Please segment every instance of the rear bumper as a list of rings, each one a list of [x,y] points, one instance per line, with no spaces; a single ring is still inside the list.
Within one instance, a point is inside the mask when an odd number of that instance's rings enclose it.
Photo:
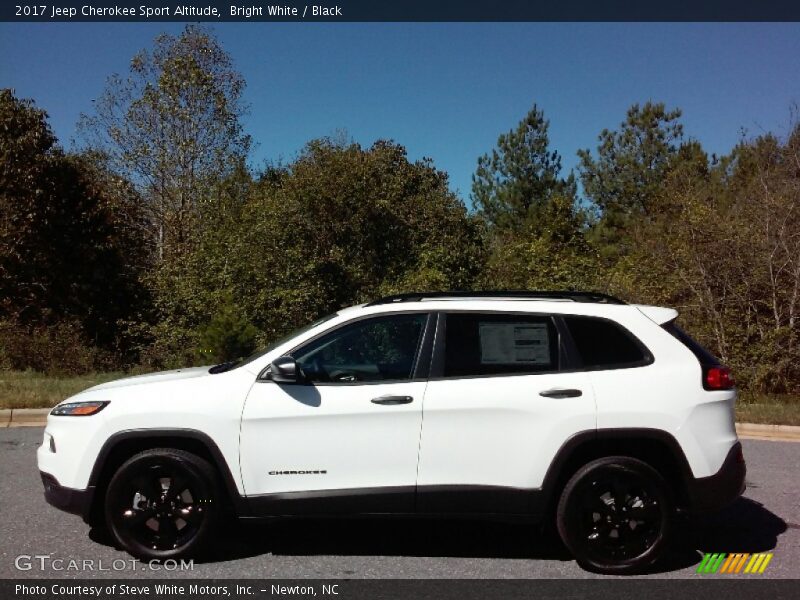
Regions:
[[[44,488],[44,492],[45,500],[51,505],[66,512],[79,515],[88,522],[94,491],[93,487],[83,490],[78,490],[61,486],[54,476],[44,472],[40,472]]]
[[[740,442],[736,442],[731,448],[718,472],[710,476],[701,478],[691,479],[688,483],[689,511],[699,513],[711,512],[723,508],[738,498],[745,491],[746,466]]]

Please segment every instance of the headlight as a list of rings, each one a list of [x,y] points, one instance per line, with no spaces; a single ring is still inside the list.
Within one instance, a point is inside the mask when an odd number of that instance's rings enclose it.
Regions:
[[[109,401],[89,401],[85,402],[74,402],[57,405],[49,414],[56,416],[88,416],[96,414],[109,404]]]

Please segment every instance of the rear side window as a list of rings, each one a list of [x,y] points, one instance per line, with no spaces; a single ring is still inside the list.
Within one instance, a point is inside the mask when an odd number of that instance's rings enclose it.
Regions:
[[[675,321],[671,321],[663,325],[663,328],[686,346],[697,358],[701,365],[708,366],[715,366],[720,364],[718,359],[710,352],[677,325]]]
[[[580,359],[584,368],[599,369],[620,368],[645,365],[652,361],[652,357],[643,345],[628,331],[616,323],[610,320],[591,317],[577,316],[565,316],[564,320],[570,332]]]
[[[557,357],[558,337],[551,318],[527,315],[472,313],[449,313],[446,318],[444,377],[487,376],[501,374],[521,374],[554,371],[558,369]]]

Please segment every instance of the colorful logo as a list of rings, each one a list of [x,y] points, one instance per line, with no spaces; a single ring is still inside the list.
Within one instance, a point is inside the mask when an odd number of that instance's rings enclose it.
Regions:
[[[702,574],[737,574],[742,573],[749,574],[764,573],[767,566],[773,557],[773,553],[734,553],[730,554],[722,553],[706,553],[698,567],[696,572]]]

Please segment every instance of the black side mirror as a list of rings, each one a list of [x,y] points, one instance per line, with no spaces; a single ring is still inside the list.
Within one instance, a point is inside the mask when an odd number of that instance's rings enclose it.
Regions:
[[[270,369],[270,379],[277,383],[298,383],[301,379],[300,370],[294,358],[290,356],[282,356],[271,362]]]

